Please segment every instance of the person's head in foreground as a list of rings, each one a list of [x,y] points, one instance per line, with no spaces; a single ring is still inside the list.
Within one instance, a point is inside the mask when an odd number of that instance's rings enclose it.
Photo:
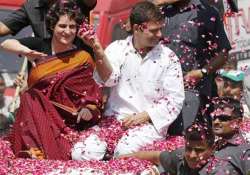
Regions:
[[[52,41],[55,45],[52,47],[63,47],[65,51],[66,50],[72,49],[73,45],[73,42],[77,34],[80,25],[83,21],[83,17],[80,10],[75,1],[71,0],[61,0],[63,1],[58,1],[52,5],[47,14],[46,18],[46,22],[48,30],[52,35]]]
[[[211,127],[205,124],[203,124],[196,122],[198,123],[194,123],[185,130],[185,152],[184,157],[187,164],[189,168],[194,169],[198,169],[197,170],[203,167],[211,156],[213,152],[213,148],[214,142],[215,137]]]
[[[213,112],[211,113],[213,132],[214,130],[215,135],[226,139],[230,138],[235,135],[239,131],[240,123],[242,122],[243,114],[243,109],[241,104],[238,100],[228,97],[220,97],[222,98],[217,98],[213,100]]]
[[[152,3],[147,1],[143,1],[138,3],[133,7],[129,17],[131,29],[133,34],[133,43],[136,49],[144,49],[151,48],[158,44],[162,36],[161,30],[162,30],[164,23],[164,17],[160,10],[156,5]]]

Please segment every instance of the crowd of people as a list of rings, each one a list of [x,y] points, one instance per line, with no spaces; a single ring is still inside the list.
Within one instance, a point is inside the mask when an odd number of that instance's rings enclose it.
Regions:
[[[6,135],[16,157],[42,159],[69,160],[108,160],[112,158],[136,157],[143,160],[147,160],[163,168],[163,172],[182,175],[209,174],[232,174],[237,175],[250,173],[250,150],[248,130],[241,128],[249,116],[249,74],[236,69],[237,60],[229,60],[230,43],[225,32],[222,19],[217,9],[207,0],[164,0],[142,1],[134,5],[131,10],[128,23],[130,31],[126,39],[112,42],[108,47],[104,49],[93,29],[87,20],[89,11],[95,7],[97,1],[90,0],[64,0],[36,1],[30,0],[0,23],[0,36],[15,34],[27,25],[31,25],[35,36],[17,39],[8,39],[2,42],[0,46],[3,50],[27,57],[29,61],[28,70],[27,87],[20,95],[20,105],[15,115],[15,121]],[[141,151],[141,148],[159,141],[166,140],[171,136],[184,136],[185,146],[172,152],[166,151]],[[3,125],[5,118],[2,114],[0,124]],[[158,174],[153,170],[152,174]]]

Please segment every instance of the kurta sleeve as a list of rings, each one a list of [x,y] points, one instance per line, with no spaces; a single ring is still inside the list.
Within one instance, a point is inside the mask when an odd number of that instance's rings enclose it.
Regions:
[[[120,70],[122,65],[124,61],[124,57],[123,57],[119,54],[123,53],[122,51],[124,47],[122,46],[125,44],[119,41],[116,41],[112,43],[105,49],[105,53],[110,64],[113,70],[109,78],[104,83],[100,77],[96,69],[94,72],[94,77],[97,83],[102,84],[106,87],[111,87],[117,85],[118,81],[119,83],[120,73],[121,73]]]
[[[169,60],[169,64],[165,69],[162,82],[163,82],[162,93],[162,97],[150,108],[145,111],[149,114],[149,115],[152,122],[154,126],[159,133],[164,136],[167,134],[168,127],[172,124],[177,117],[180,112],[181,111],[184,99],[184,89],[182,72],[180,63],[178,59],[174,53],[167,55]]]

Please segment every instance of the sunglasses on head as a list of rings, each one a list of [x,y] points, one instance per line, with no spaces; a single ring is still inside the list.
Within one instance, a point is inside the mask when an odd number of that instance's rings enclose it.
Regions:
[[[216,120],[217,119],[223,122],[229,121],[235,119],[234,117],[227,115],[219,115],[217,116],[211,116],[212,118],[212,120]]]

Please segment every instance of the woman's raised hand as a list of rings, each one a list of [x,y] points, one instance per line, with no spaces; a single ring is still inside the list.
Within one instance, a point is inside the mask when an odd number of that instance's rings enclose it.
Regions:
[[[37,66],[36,65],[35,59],[36,60],[42,58],[46,56],[47,56],[47,54],[33,50],[26,48],[28,49],[26,49],[22,51],[22,55],[27,57],[27,59],[31,62],[33,67]]]

